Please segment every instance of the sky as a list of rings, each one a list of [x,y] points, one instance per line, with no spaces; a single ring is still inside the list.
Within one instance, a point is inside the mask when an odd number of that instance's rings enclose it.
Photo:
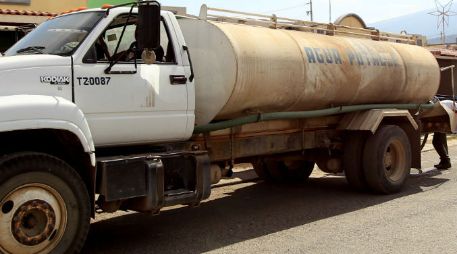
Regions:
[[[330,0],[332,7],[332,22],[336,20],[339,16],[349,13],[356,13],[368,24],[424,10],[435,10],[435,0]],[[247,0],[161,0],[161,5],[174,6],[183,6],[188,8],[188,12],[192,14],[198,14],[200,7],[204,3],[211,7],[257,13],[268,14],[274,13],[281,17],[310,20],[306,13],[310,8],[305,4],[310,0],[265,0],[261,1]],[[313,0],[314,20],[325,23],[329,22],[329,0]],[[440,0],[443,5],[451,0]],[[454,6],[457,7],[457,0]]]

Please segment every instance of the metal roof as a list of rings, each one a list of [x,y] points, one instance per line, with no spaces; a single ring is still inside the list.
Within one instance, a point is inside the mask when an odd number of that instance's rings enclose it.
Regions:
[[[429,48],[430,52],[437,57],[457,57],[457,50],[453,48]]]

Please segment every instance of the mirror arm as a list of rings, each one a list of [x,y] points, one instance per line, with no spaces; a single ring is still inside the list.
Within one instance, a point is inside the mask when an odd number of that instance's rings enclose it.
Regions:
[[[183,48],[187,53],[188,59],[190,66],[191,74],[189,78],[189,80],[191,83],[194,79],[194,73],[193,66],[190,54],[189,48],[185,45],[184,44]]]
[[[136,6],[132,5],[130,9],[129,14],[123,27],[123,29],[121,33],[121,35],[117,44],[114,52],[113,55],[114,57],[118,52],[119,48],[125,33],[125,31],[129,22],[131,17],[132,17],[134,7]],[[119,57],[116,59],[114,59],[110,60],[110,64],[109,67],[106,68],[104,72],[107,74],[111,73],[111,68],[119,62]],[[136,68],[136,62],[135,64],[135,70]]]

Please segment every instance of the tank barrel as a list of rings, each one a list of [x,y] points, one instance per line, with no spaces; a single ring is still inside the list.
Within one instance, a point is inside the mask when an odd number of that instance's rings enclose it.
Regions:
[[[196,89],[196,125],[205,125],[215,120],[219,121],[253,115],[260,113],[310,111],[325,109],[335,105],[398,104],[422,104],[428,102],[437,92],[440,79],[440,70],[436,59],[427,49],[410,44],[413,37],[401,34],[396,40],[403,43],[388,42],[383,32],[361,28],[349,29],[341,26],[316,24],[319,28],[309,29],[305,21],[277,21],[281,18],[267,19],[263,17],[258,17],[261,22],[267,22],[269,27],[251,25],[247,22],[235,23],[231,18],[208,13],[208,11],[230,11],[204,7],[200,18],[206,19],[186,18],[179,20],[186,42],[191,50],[191,55],[194,66]],[[280,29],[286,24],[282,22],[289,22],[289,29]],[[256,15],[247,13],[233,12],[237,14]],[[370,36],[365,36],[368,31]]]

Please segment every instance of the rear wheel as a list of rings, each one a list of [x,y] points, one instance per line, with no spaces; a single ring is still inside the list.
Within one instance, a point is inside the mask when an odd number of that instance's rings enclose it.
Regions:
[[[84,183],[78,174],[68,165],[60,159],[45,154],[35,153],[23,153],[6,156],[0,163],[0,253],[75,253],[80,251],[88,233],[90,218],[90,205],[88,193]]]
[[[263,179],[267,181],[276,182],[299,182],[307,180],[311,174],[314,168],[315,163],[311,161],[301,160],[274,160],[262,159],[254,164],[254,168],[258,176]]]
[[[364,151],[364,156],[363,161],[365,177],[370,188],[376,192],[386,194],[395,193],[401,190],[410,172],[411,166],[411,152],[410,143],[407,135],[399,126],[387,125],[382,127],[372,136],[368,139]]]

